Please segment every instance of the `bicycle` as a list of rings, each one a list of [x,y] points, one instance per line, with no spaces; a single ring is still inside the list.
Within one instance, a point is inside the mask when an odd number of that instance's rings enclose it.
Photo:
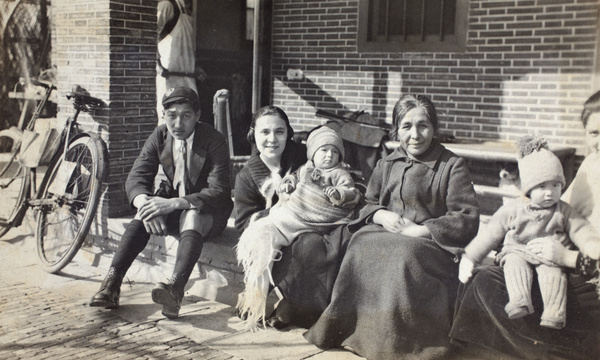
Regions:
[[[57,88],[50,82],[33,79],[28,83],[45,89],[31,117],[16,126],[0,131],[0,200],[3,204],[0,208],[0,238],[6,234],[11,228],[20,226],[29,207],[34,210],[36,247],[40,265],[48,273],[57,273],[71,261],[84,242],[94,218],[99,201],[101,188],[108,170],[108,155],[106,143],[95,133],[79,130],[77,120],[81,111],[90,112],[103,104],[102,100],[92,97],[76,85],[66,96],[72,101],[75,111],[73,116],[67,119],[62,130],[50,130],[41,134],[33,132],[35,124],[51,94]],[[42,179],[38,184],[37,173],[46,168]],[[33,138],[40,140],[37,144],[33,141],[29,142]],[[40,150],[35,147],[41,143]]]

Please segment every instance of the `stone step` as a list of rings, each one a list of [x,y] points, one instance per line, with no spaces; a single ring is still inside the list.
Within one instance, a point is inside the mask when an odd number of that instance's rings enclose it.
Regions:
[[[237,263],[234,247],[237,243],[239,233],[233,226],[233,218],[228,225],[221,235],[212,239],[204,245],[198,264],[191,276],[186,289],[186,295],[193,295],[230,305],[235,306],[238,294],[243,290],[243,270]],[[175,261],[177,246],[177,239],[172,236],[151,236],[149,242],[127,273],[127,281],[154,283],[166,280],[171,274]],[[81,250],[84,259],[92,265],[101,268],[108,269],[121,237],[128,223],[132,220],[133,216],[118,218],[96,219],[85,243]]]

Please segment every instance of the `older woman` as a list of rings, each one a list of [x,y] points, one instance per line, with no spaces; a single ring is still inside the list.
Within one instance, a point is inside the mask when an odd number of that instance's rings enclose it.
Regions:
[[[450,347],[448,336],[458,281],[458,255],[466,244],[476,235],[479,222],[479,211],[476,197],[465,161],[443,147],[437,139],[438,124],[435,107],[429,98],[419,95],[405,95],[396,104],[393,113],[394,136],[402,145],[386,158],[379,161],[368,184],[366,195],[368,204],[362,209],[358,220],[350,224],[349,231],[354,232],[342,261],[330,304],[317,322],[305,335],[308,340],[321,348],[346,347],[371,360],[412,358],[426,359],[445,357]]]
[[[467,345],[467,351],[480,352],[489,349],[520,358],[535,359],[600,359],[600,301],[594,284],[586,282],[591,278],[598,280],[598,259],[587,258],[577,251],[567,249],[561,245],[533,240],[529,246],[537,251],[539,256],[571,269],[567,293],[567,323],[565,329],[557,330],[544,328],[539,325],[540,311],[543,307],[540,292],[533,292],[532,298],[536,312],[521,319],[509,319],[504,309],[508,296],[502,267],[494,266],[484,268],[465,286],[461,289],[453,326],[450,335],[455,343]],[[561,198],[586,217],[600,234],[600,91],[587,100],[581,117],[586,134],[586,140],[591,152],[583,161],[572,183]]]
[[[251,220],[268,215],[271,208],[278,200],[274,184],[286,174],[293,172],[306,162],[306,147],[293,141],[294,132],[284,111],[274,106],[265,106],[254,113],[247,140],[256,145],[256,150],[236,177],[234,201],[235,207],[235,227],[242,232]],[[277,328],[281,328],[290,323],[306,327],[312,325],[328,304],[333,282],[338,267],[337,256],[340,241],[329,241],[317,233],[307,233],[299,236],[293,244],[283,249],[282,259],[274,264],[272,271],[274,281],[283,298],[277,306],[275,315],[266,322]]]

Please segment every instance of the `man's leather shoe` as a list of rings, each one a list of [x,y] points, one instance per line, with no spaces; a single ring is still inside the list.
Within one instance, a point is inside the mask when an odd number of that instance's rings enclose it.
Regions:
[[[159,282],[152,291],[152,298],[153,302],[163,305],[162,314],[170,319],[174,319],[178,317],[181,303],[183,296],[183,287],[179,286],[176,286],[176,282],[173,278],[167,283]]]
[[[104,307],[108,309],[119,308],[119,291],[110,291],[105,289],[96,293],[92,298],[89,306],[94,307]]]
[[[119,307],[120,288],[122,281],[122,276],[116,273],[115,268],[111,267],[107,275],[101,285],[100,289],[92,298],[89,305],[91,307],[104,307],[110,309]]]

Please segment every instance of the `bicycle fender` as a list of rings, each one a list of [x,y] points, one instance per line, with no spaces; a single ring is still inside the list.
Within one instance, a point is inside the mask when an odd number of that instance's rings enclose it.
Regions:
[[[8,129],[7,129],[0,131],[0,135],[5,135],[14,139],[19,139],[22,137],[23,133],[23,131],[14,126],[13,126]]]

